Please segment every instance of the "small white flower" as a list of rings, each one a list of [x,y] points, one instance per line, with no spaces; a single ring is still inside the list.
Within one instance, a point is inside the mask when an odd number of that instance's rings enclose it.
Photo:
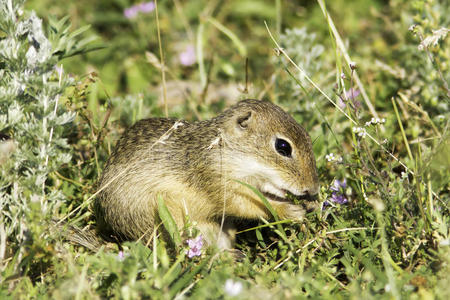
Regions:
[[[349,66],[351,70],[355,70],[357,67],[356,62],[351,62],[350,61]]]
[[[329,162],[339,162],[339,164],[343,160],[341,156],[337,156],[333,153],[332,153],[325,155],[325,159]]]
[[[368,198],[365,192],[364,191],[363,196],[365,201],[368,201]]]
[[[436,30],[432,30],[432,35],[427,37],[422,41],[418,47],[419,50],[425,50],[423,49],[428,48],[431,46],[437,46],[439,42],[439,40],[444,39],[450,31],[450,29],[445,28],[441,28]]]
[[[367,134],[366,129],[361,127],[353,127],[353,132],[357,134],[360,137],[364,139]]]
[[[386,119],[385,118],[379,119],[381,118],[371,118],[371,120],[365,123],[366,126],[370,126],[371,124],[378,125],[376,124],[381,124],[385,123]]]
[[[329,162],[331,162],[335,160],[335,157],[333,153],[329,153],[331,154],[327,154],[325,157],[325,159]]]
[[[342,80],[343,79],[346,79],[346,76],[344,72],[342,72],[340,76]]]
[[[242,292],[243,287],[242,283],[238,281],[234,281],[231,279],[227,279],[225,283],[224,289],[226,294],[231,297],[236,296]]]

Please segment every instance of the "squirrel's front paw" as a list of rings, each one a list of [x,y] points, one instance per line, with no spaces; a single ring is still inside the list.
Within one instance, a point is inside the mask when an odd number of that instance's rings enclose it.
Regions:
[[[304,208],[302,206],[293,204],[283,204],[277,207],[277,212],[281,218],[286,219],[298,220],[302,220],[305,216],[306,212]]]

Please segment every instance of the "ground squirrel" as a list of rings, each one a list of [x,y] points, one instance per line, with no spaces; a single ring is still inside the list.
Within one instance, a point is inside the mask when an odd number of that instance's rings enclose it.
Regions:
[[[232,248],[230,235],[220,231],[222,217],[236,217],[244,219],[271,218],[270,213],[257,195],[239,181],[252,185],[264,195],[281,218],[299,219],[303,217],[310,198],[318,193],[318,180],[311,140],[307,132],[289,115],[279,107],[269,102],[257,100],[242,100],[213,119],[191,123],[167,118],[152,118],[139,121],[123,134],[107,163],[99,183],[101,191],[94,205],[99,230],[102,235],[120,240],[132,240],[151,237],[157,218],[157,197],[161,196],[178,226],[182,228],[186,215],[194,221],[208,243],[224,248]],[[295,205],[287,194],[298,198],[299,205]]]

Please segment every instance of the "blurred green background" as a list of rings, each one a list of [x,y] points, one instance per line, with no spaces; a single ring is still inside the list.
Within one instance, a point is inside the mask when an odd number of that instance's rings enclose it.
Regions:
[[[167,78],[170,95],[179,95],[181,90],[188,90],[194,100],[201,97],[205,74],[199,73],[199,64],[181,65],[180,56],[190,47],[202,51],[205,71],[210,85],[209,93],[224,98],[223,93],[240,94],[236,87],[245,85],[245,58],[249,58],[248,80],[252,85],[248,96],[258,96],[265,90],[264,96],[274,99],[282,92],[273,85],[274,77],[286,75],[276,70],[278,66],[273,51],[273,44],[264,26],[264,20],[277,37],[289,28],[305,28],[308,32],[316,35],[315,43],[323,45],[327,51],[310,64],[322,64],[326,71],[334,72],[336,58],[330,50],[333,46],[327,23],[316,1],[251,1],[243,0],[221,1],[178,1],[159,1],[158,6],[163,52],[169,73]],[[95,102],[104,103],[107,92],[110,97],[142,93],[147,105],[154,103],[158,97],[161,80],[160,71],[146,60],[145,52],[149,51],[159,57],[155,12],[139,13],[134,19],[127,19],[124,15],[124,10],[140,2],[123,0],[105,1],[74,1],[66,2],[47,0],[32,0],[27,2],[28,8],[34,9],[43,20],[51,15],[60,18],[69,14],[74,29],[88,24],[92,26],[85,36],[94,35],[98,38],[96,42],[106,48],[85,55],[67,59],[64,64],[66,72],[77,74],[96,73],[101,82],[91,86],[90,104],[92,109]],[[369,96],[377,106],[383,107],[386,99],[403,84],[395,73],[401,73],[402,65],[419,63],[404,56],[406,44],[415,38],[407,30],[416,18],[421,18],[419,1],[379,0],[355,1],[338,0],[326,2],[328,11],[333,18],[353,60],[358,63],[358,68],[367,84]],[[212,23],[209,18],[213,18],[233,34],[246,53]],[[450,18],[440,5],[435,12],[438,16],[425,16],[431,26],[434,19]],[[325,85],[324,72],[319,72],[320,78],[313,78]],[[172,99],[176,104],[183,103],[182,99]],[[221,92],[227,84],[231,91]],[[197,43],[199,39],[203,40],[199,48]],[[393,72],[384,72],[387,67]],[[176,85],[176,80],[185,83]]]

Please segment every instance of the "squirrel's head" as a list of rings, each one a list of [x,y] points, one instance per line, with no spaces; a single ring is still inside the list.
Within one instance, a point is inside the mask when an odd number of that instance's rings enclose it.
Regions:
[[[269,102],[257,100],[243,100],[221,114],[218,118],[222,124],[224,149],[224,157],[227,161],[226,165],[230,167],[227,171],[231,173],[231,177],[252,184],[264,194],[268,200],[282,202],[287,201],[287,195],[291,194],[295,197],[301,199],[308,199],[318,193],[319,186],[315,160],[310,137],[303,127],[298,124],[293,118],[279,107]]]

